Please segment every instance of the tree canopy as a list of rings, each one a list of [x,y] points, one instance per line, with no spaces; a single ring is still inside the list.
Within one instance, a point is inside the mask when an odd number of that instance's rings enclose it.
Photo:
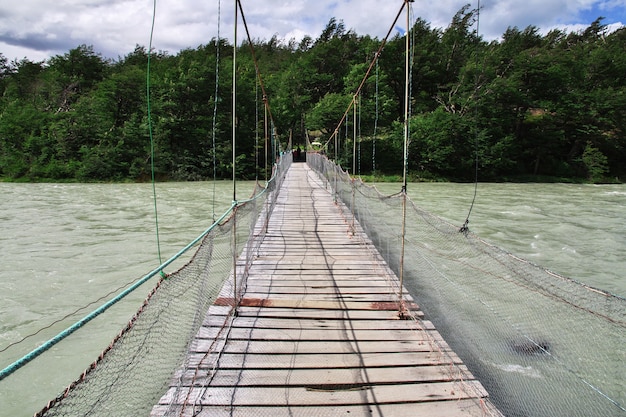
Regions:
[[[446,29],[434,28],[419,18],[411,31],[412,53],[409,171],[413,179],[473,180],[476,156],[481,181],[548,179],[602,182],[624,180],[626,173],[626,27],[609,32],[600,17],[582,31],[571,33],[554,30],[542,36],[537,27],[509,27],[499,41],[485,42],[474,30],[475,11],[466,6],[459,10]],[[106,60],[90,46],[83,45],[40,63],[26,59],[10,62],[0,53],[0,176],[7,180],[140,181],[150,177],[151,162],[146,91],[148,52],[142,45],[118,60]],[[325,143],[339,123],[380,46],[381,40],[357,34],[333,17],[316,40],[308,37],[299,42],[276,38],[244,42],[237,50],[237,133],[238,177],[247,179],[256,177],[263,163],[264,114],[262,93],[258,82],[254,57],[257,61],[274,123],[267,128],[275,142],[285,148],[290,137],[294,145],[304,145],[305,131],[316,131]],[[218,178],[231,176],[231,128],[233,47],[224,39],[213,39],[206,44],[177,53],[155,52],[150,53],[150,104],[156,175],[158,179],[197,180],[213,178],[214,159]],[[354,125],[358,127],[359,174],[394,174],[401,171],[404,101],[404,37],[397,35],[387,42],[376,66],[361,89],[356,120],[350,111],[339,133],[338,160],[351,167]],[[267,153],[270,161],[278,146]]]

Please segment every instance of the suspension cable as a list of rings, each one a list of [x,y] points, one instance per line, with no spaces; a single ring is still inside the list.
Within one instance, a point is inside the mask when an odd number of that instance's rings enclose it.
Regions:
[[[396,25],[396,24],[402,13],[406,4],[406,0],[404,0],[402,5],[389,29],[387,33],[368,68],[368,69],[359,86],[355,92],[354,96],[359,95],[361,91],[371,72],[390,36]],[[334,132],[325,143],[324,147],[327,147],[331,140],[337,135],[340,130],[341,126],[347,118],[348,114],[352,107],[353,101],[351,101],[350,104],[345,111]]]
[[[271,109],[267,100],[267,95],[261,74],[252,41],[243,9],[240,0],[236,0],[238,5],[239,12],[241,13],[242,23],[243,23],[253,60],[255,67],[257,77],[263,94],[264,100],[265,105],[269,114],[270,120],[272,125],[274,124],[274,120],[271,111]]]

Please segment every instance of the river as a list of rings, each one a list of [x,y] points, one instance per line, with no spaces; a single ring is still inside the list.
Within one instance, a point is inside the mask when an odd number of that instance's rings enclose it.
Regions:
[[[155,226],[155,207],[150,184],[1,184],[0,220],[2,225],[0,245],[3,260],[0,276],[0,369],[4,367],[85,315],[100,304],[109,293],[141,277],[159,265]],[[515,184],[480,184],[468,227],[486,240],[535,263],[589,285],[626,297],[626,185]],[[110,312],[73,336],[70,341],[59,344],[44,358],[36,360],[0,383],[0,416],[28,416],[40,409],[87,366],[125,324],[153,285],[151,281]],[[220,215],[232,202],[232,184],[228,182],[157,183],[157,205],[161,259],[166,260],[207,228],[215,215]],[[420,206],[460,226],[465,220],[474,192],[473,184],[420,183],[408,185],[409,196]],[[237,184],[238,198],[245,198],[254,187],[251,182]],[[379,189],[386,194],[399,191],[398,184],[378,184]],[[14,346],[8,346],[41,329],[39,333]]]
[[[518,184],[478,184],[476,202],[471,211],[469,226],[470,230],[486,240],[512,253],[560,274],[567,276],[575,280],[626,298],[626,197],[626,185]],[[426,183],[408,184],[408,194],[417,205],[459,226],[463,225],[471,205],[474,189],[474,184]],[[399,191],[399,185],[377,184],[378,189],[385,194]]]

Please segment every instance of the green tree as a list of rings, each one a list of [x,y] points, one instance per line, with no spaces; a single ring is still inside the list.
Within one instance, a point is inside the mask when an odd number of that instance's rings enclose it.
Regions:
[[[459,179],[466,178],[471,171],[474,153],[472,147],[473,142],[471,121],[458,114],[449,112],[441,107],[432,112],[419,114],[413,117],[411,121],[412,132],[410,140],[410,167],[417,170],[418,174],[424,175],[428,173],[434,174],[439,177]]]
[[[476,11],[465,5],[456,13],[447,29],[433,29],[419,18],[411,30],[412,47],[410,168],[423,176],[473,180],[474,156],[479,155],[480,178],[492,180],[529,175],[587,178],[594,181],[626,176],[626,76],[626,28],[609,31],[600,18],[579,32],[569,33],[556,30],[542,36],[536,27],[508,28],[501,41],[485,42],[474,31]],[[89,46],[81,45],[44,63],[25,60],[10,62],[0,53],[0,175],[11,178],[103,180],[147,178],[150,172],[150,140],[147,129],[146,74],[149,53],[141,46],[114,62],[104,59]],[[239,178],[255,178],[266,157],[271,164],[276,150],[290,139],[302,145],[305,128],[324,130],[328,137],[335,130],[380,46],[379,39],[359,36],[333,17],[316,39],[284,40],[274,36],[268,40],[248,40],[238,47],[236,141]],[[156,174],[159,179],[212,179],[214,158],[218,177],[231,177],[232,144],[231,83],[233,47],[225,40],[212,40],[209,44],[171,54],[151,52],[151,107]],[[378,82],[372,72],[359,93],[357,121],[350,110],[341,128],[340,157],[352,161],[352,126],[358,124],[360,169],[395,173],[401,166],[403,126],[405,38],[397,35],[387,42],[377,64]],[[264,105],[257,66],[260,71],[272,120],[264,127]],[[265,157],[260,150],[266,129],[272,141]],[[213,122],[215,126],[215,149],[213,145]],[[217,100],[216,120],[212,111]]]
[[[321,99],[307,115],[306,122],[308,128],[312,130],[320,130],[329,134],[332,135],[338,123],[347,109],[352,99],[350,95],[335,93],[328,93]]]
[[[599,182],[603,180],[608,170],[608,159],[599,149],[595,147],[589,142],[586,146],[582,156],[582,161],[586,168],[588,176],[588,179],[594,182]]]

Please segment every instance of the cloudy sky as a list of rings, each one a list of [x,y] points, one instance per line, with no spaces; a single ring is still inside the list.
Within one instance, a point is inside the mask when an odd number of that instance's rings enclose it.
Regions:
[[[0,52],[9,60],[27,58],[33,61],[41,61],[55,55],[61,55],[82,44],[92,45],[95,51],[107,58],[117,59],[133,51],[136,44],[148,47],[154,0],[3,0],[0,6]],[[307,34],[316,39],[332,16],[343,21],[347,29],[353,29],[359,35],[369,34],[382,39],[390,28],[402,4],[402,0],[241,0],[252,38],[269,40],[275,33],[279,38],[300,40]],[[626,24],[626,0],[481,0],[480,34],[486,39],[496,39],[511,25],[522,29],[530,25],[538,26],[543,34],[554,28],[573,30],[583,29],[599,16],[605,16],[604,23],[616,28]],[[220,36],[233,40],[234,0],[157,0],[153,48],[173,54],[184,48],[194,48],[209,41],[218,34],[218,6],[221,5]],[[467,2],[476,8],[477,0],[416,0],[412,5],[414,15],[430,22],[432,27],[446,27],[455,13]]]

